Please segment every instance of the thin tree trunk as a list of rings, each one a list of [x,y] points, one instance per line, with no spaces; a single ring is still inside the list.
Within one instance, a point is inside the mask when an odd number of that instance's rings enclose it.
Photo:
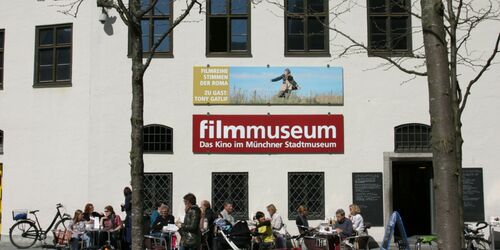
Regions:
[[[143,83],[143,78],[144,72],[142,60],[143,56],[142,49],[142,42],[140,26],[140,20],[137,20],[134,15],[134,20],[130,20],[129,28],[131,48],[132,68],[132,101],[131,108],[132,112],[131,117],[131,149],[130,153],[131,169],[132,201],[132,249],[136,250],[140,250],[144,249],[143,215],[144,185],[143,139],[142,133],[143,129],[143,110],[144,106]],[[139,0],[129,0],[130,13],[136,13],[140,8],[140,4]]]
[[[452,103],[448,54],[443,19],[443,13],[444,9],[441,0],[421,0],[422,14],[422,22],[425,51],[427,58],[428,87],[429,91],[429,102],[432,131],[433,158],[435,189],[436,229],[437,229],[439,249],[456,250],[461,248],[461,238],[460,209],[461,203],[457,193],[459,183],[458,179],[456,149],[456,133]]]

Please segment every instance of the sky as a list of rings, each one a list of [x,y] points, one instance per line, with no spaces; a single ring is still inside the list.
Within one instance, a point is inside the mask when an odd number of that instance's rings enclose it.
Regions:
[[[284,66],[282,67],[230,67],[230,89],[233,90],[234,88],[252,92],[255,90],[260,93],[278,92],[282,81],[271,82],[271,79],[278,77],[282,74],[285,68],[289,68],[295,81],[299,84],[300,88],[295,94],[300,95],[309,95],[312,93],[318,94],[325,93],[332,93],[335,95],[343,95],[343,69],[340,67],[302,67]]]

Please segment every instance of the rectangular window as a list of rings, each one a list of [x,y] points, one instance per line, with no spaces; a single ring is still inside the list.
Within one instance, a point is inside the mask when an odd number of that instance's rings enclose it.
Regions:
[[[3,89],[3,84],[4,66],[4,45],[5,37],[4,35],[5,33],[3,29],[0,29],[0,89]]]
[[[285,0],[285,55],[290,56],[329,56],[329,40],[328,17],[328,0]]]
[[[143,16],[141,21],[142,35],[143,53],[146,57],[149,55],[153,47],[171,27],[173,22],[172,18],[173,8],[172,0],[158,0],[155,6]],[[155,52],[155,57],[168,57],[172,56],[173,46],[173,30],[158,46]],[[146,10],[155,1],[153,0],[141,0],[141,9]]]
[[[158,208],[154,205],[158,202],[165,202],[169,205],[170,209],[170,213],[172,214],[172,173],[144,173],[144,208],[145,212],[149,214],[155,209]]]
[[[298,215],[297,208],[302,205],[308,209],[308,219],[312,220],[325,219],[325,214],[324,173],[322,172],[288,172],[288,214],[290,220],[294,220]]]
[[[368,0],[368,33],[369,55],[398,56],[412,56],[411,16],[409,10],[411,7],[409,0]]]
[[[208,2],[207,21],[207,56],[251,56],[250,43],[250,0],[209,0]]]
[[[236,172],[224,172],[220,173],[212,173],[212,204],[214,212],[218,213],[222,211],[224,202],[229,202],[233,204],[234,211],[232,215],[237,220],[244,220],[248,219],[248,173],[244,172],[234,173]]]
[[[62,25],[40,26],[36,27],[36,37],[35,74],[34,85],[35,87],[56,86],[71,86],[72,54],[72,24],[60,24]]]

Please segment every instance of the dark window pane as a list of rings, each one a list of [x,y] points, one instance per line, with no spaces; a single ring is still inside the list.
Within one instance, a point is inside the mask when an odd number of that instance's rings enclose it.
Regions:
[[[154,43],[155,43],[168,31],[170,23],[169,25],[169,19],[162,19],[158,20],[154,20]],[[165,52],[169,51],[170,46],[169,43],[169,36],[162,41],[160,45],[157,49],[158,52]]]
[[[4,59],[3,61],[4,57],[3,52],[0,52],[0,68],[3,68],[4,64]]]
[[[152,0],[141,0],[141,10],[145,10],[149,7],[151,2],[150,1]]]
[[[394,13],[403,13],[407,12],[406,8],[407,8],[405,4],[406,2],[406,0],[390,0],[390,4],[391,12]]]
[[[142,46],[143,52],[149,52],[150,46],[150,41],[149,37],[150,31],[150,20],[148,19],[145,19],[141,20],[142,39]]]
[[[324,1],[328,1],[326,0],[308,0],[308,7],[307,5],[308,12],[313,13],[317,13],[324,12],[324,5],[325,7]]]
[[[288,50],[304,50],[304,35],[288,35]]]
[[[56,50],[57,56],[57,64],[69,64],[71,61],[71,49],[67,48],[59,48]]]
[[[226,14],[227,12],[227,7],[226,0],[213,0],[211,1],[210,2],[210,14]]]
[[[386,43],[386,35],[384,34],[371,34],[371,37],[370,35],[371,40],[370,47],[373,49],[383,49],[387,48]]]
[[[407,28],[408,28],[407,22],[409,17],[405,16],[406,17],[392,17],[391,20],[391,33],[403,33],[403,34],[407,32]]]
[[[1,84],[2,82],[3,84],[3,69],[0,69],[0,86]]]
[[[311,17],[309,18],[308,19],[308,33],[311,34],[313,33],[318,34],[323,34],[325,29],[324,18]]]
[[[246,35],[247,33],[247,19],[231,19],[231,34],[234,35]]]
[[[303,34],[304,32],[304,23],[303,19],[292,18],[288,18],[288,34]]]
[[[369,7],[371,12],[377,12],[375,13],[385,12],[385,0],[369,0]]]
[[[39,44],[42,45],[50,45],[54,43],[53,38],[53,28],[49,28],[47,29],[40,29],[39,34]]]
[[[231,50],[247,50],[247,37],[246,35],[242,35],[238,36],[236,35],[232,35],[231,38]]]
[[[39,81],[42,82],[47,81],[51,81],[53,80],[52,71],[53,73],[53,68],[50,64],[49,66],[40,66],[39,69]]]
[[[170,0],[158,0],[156,6],[155,4],[154,13],[156,15],[169,15],[170,13]]]
[[[387,17],[371,17],[371,21],[370,30],[372,34],[377,33],[386,33],[386,23]]]
[[[209,45],[210,43],[209,50],[211,52],[225,52],[228,50],[227,37],[228,32],[227,27],[227,18],[223,17],[224,18],[216,18],[212,17],[209,22],[210,28],[209,27],[210,32],[209,37]]]
[[[41,49],[39,52],[39,65],[52,65],[54,62],[53,53],[53,49]]]
[[[72,35],[71,28],[69,27],[64,27],[62,28],[57,28],[57,44],[70,43],[71,43],[72,39]]]
[[[310,35],[308,42],[310,51],[311,50],[324,50],[325,48],[325,43],[324,39],[325,39],[324,35]]]
[[[408,49],[408,39],[407,35],[403,34],[399,35],[395,34],[393,34],[392,47],[393,49],[400,50],[404,50]]]
[[[4,47],[4,32],[0,32],[0,49],[3,49]]]
[[[56,79],[57,81],[70,80],[70,72],[71,68],[70,65],[58,65],[58,67],[56,69]]]
[[[231,0],[231,14],[245,14],[247,13],[248,5],[248,0]]]
[[[291,13],[304,13],[304,0],[287,0],[287,11]]]

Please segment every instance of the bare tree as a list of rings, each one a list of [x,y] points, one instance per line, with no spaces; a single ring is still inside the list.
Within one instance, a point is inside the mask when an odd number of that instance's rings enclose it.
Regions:
[[[421,27],[414,29],[423,36],[423,45],[413,50],[413,57],[392,57],[382,54],[371,54],[385,61],[377,68],[394,67],[403,72],[416,76],[426,77],[428,83],[430,118],[432,129],[432,146],[434,173],[435,210],[439,249],[445,249],[454,250],[462,248],[463,241],[462,158],[462,148],[464,141],[462,135],[462,116],[471,93],[471,89],[492,66],[495,58],[499,51],[500,33],[498,22],[500,18],[500,1],[446,0],[420,0],[420,7],[414,2],[408,6],[403,1],[391,0],[391,3],[400,4],[411,15],[421,20]],[[371,48],[353,37],[351,34],[335,26],[333,21],[324,25],[335,33],[342,42],[338,46],[337,57],[349,56],[353,54],[370,52]],[[487,50],[480,48],[470,48],[470,42],[473,38],[478,27],[488,25],[496,38],[491,41],[491,48]],[[333,20],[338,20],[346,13],[356,7],[365,7],[353,1],[346,0],[330,9]],[[464,79],[469,75],[473,75],[472,79]],[[466,88],[464,93],[461,88]],[[425,64],[426,70],[422,69]]]
[[[97,0],[97,5],[104,8],[116,10],[124,24],[127,26],[129,31],[130,55],[132,62],[132,74],[131,81],[132,87],[131,120],[131,145],[130,156],[132,195],[132,249],[144,249],[143,234],[143,217],[144,209],[143,205],[144,195],[144,173],[143,150],[143,139],[142,134],[144,123],[143,117],[144,111],[144,76],[153,59],[158,47],[189,14],[195,5],[199,6],[199,11],[202,12],[202,4],[196,0],[186,0],[186,7],[180,16],[176,18],[169,28],[152,46],[147,57],[143,58],[141,21],[142,17],[156,6],[158,0],[151,0],[149,6],[141,6],[141,0],[129,0],[127,5],[123,0]],[[67,15],[77,17],[81,5],[85,0],[54,0],[56,6],[61,7],[60,12]]]

